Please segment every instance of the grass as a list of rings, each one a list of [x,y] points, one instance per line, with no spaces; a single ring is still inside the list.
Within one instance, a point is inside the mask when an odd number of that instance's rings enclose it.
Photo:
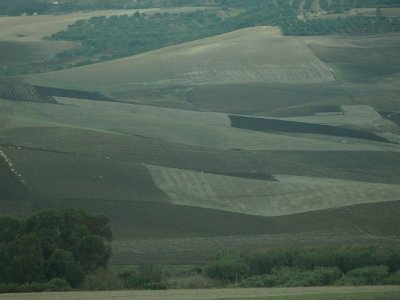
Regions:
[[[302,296],[304,295],[296,296],[289,296],[265,297],[235,298],[233,299],[244,300],[263,300],[267,299],[276,300],[331,300],[394,300],[398,299],[399,294],[397,292],[393,293],[385,293],[377,292],[375,293],[359,293],[354,295],[344,294],[333,294],[329,295],[323,294]]]
[[[6,294],[1,297],[5,299],[16,299],[20,300],[29,299],[51,299],[55,300],[62,299],[85,299],[136,298],[146,300],[160,299],[167,300],[183,299],[190,300],[208,299],[213,300],[217,300],[238,299],[242,300],[247,299],[256,299],[289,300],[291,299],[334,300],[338,299],[343,300],[355,300],[362,299],[375,300],[380,299],[389,300],[396,299],[400,292],[399,287],[370,287],[339,287],[317,288],[284,288],[262,289],[242,289],[238,288],[224,289],[188,290],[150,291],[87,292],[50,293],[30,294]]]

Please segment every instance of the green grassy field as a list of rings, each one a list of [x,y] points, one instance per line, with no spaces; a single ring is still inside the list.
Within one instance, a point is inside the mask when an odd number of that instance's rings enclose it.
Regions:
[[[22,294],[6,294],[1,297],[4,299],[52,299],[56,300],[61,299],[106,299],[115,298],[119,299],[130,298],[148,300],[158,299],[169,300],[188,299],[186,300],[215,299],[236,299],[240,300],[255,299],[260,300],[264,299],[279,300],[301,300],[305,299],[320,300],[392,300],[398,299],[400,292],[399,287],[331,287],[327,288],[283,288],[261,289],[228,289],[188,290],[154,291],[129,291],[107,292],[80,292],[58,293]]]

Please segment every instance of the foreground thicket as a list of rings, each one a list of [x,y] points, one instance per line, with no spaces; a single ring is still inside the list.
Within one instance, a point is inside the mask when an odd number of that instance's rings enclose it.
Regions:
[[[268,249],[239,254],[225,253],[220,254],[212,259],[205,269],[206,276],[226,282],[234,282],[243,287],[268,287],[281,286],[292,287],[338,285],[367,285],[390,284],[400,284],[400,245],[386,247],[366,246],[351,246],[336,248],[323,248],[285,249]]]
[[[245,253],[221,253],[212,258],[204,267],[196,267],[182,271],[149,264],[140,265],[136,268],[119,273],[101,272],[93,276],[85,287],[92,290],[111,289],[187,289],[225,287],[290,287],[335,286],[386,285],[400,285],[400,244],[386,247],[370,246],[360,246],[293,248],[280,248],[262,249]]]
[[[62,290],[81,287],[86,276],[100,268],[106,266],[111,255],[111,232],[108,219],[100,215],[89,215],[80,210],[67,209],[60,211],[43,211],[33,215],[25,220],[20,220],[7,217],[0,218],[0,288],[1,292],[27,291]]]

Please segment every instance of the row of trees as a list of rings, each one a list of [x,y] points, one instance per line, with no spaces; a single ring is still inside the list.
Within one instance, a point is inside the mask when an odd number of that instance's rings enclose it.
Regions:
[[[86,275],[95,272],[98,268],[106,266],[111,254],[111,232],[108,219],[100,215],[89,215],[79,210],[68,209],[60,211],[44,211],[31,216],[25,220],[20,220],[8,217],[0,217],[0,282],[4,284],[15,284],[19,285],[37,283],[45,283],[55,279],[65,282],[67,286],[76,288],[81,286]]]
[[[234,282],[246,287],[299,286],[321,286],[334,284],[343,285],[365,285],[388,284],[400,284],[400,245],[383,248],[355,246],[351,247],[331,248],[279,249],[267,249],[241,254],[223,253],[216,256],[207,266],[205,270],[206,275],[211,278],[229,282]]]

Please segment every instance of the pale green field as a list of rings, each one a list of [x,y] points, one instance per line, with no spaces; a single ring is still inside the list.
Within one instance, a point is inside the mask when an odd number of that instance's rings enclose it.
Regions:
[[[256,289],[228,289],[188,290],[147,291],[127,291],[105,292],[80,292],[58,293],[18,294],[8,294],[0,295],[0,299],[11,300],[23,300],[27,299],[32,300],[61,300],[94,299],[98,300],[107,299],[168,300],[200,300],[235,299],[240,300],[249,299],[294,300],[299,299],[332,300],[336,299],[345,300],[359,299],[384,300],[388,299],[392,300],[399,299],[400,295],[400,287],[396,286],[378,286],[376,287],[369,286],[365,287],[338,287],[304,288],[286,288]]]
[[[195,112],[118,103],[65,99],[58,99],[63,105],[24,102],[0,101],[1,114],[3,119],[2,129],[29,126],[61,126],[86,129],[117,134],[142,136],[159,140],[197,146],[220,149],[274,150],[366,151],[387,151],[400,152],[400,145],[356,139],[319,135],[301,134],[291,135],[260,132],[246,130],[230,127],[230,122],[226,114]]]
[[[320,178],[288,176],[278,177],[279,181],[266,181],[247,179],[216,175],[178,169],[152,166],[147,166],[151,173],[155,182],[169,197],[174,204],[202,207],[255,215],[268,216],[279,216],[324,209],[349,206],[359,204],[398,200],[400,189],[400,185],[392,185],[335,180]]]
[[[89,90],[97,90],[108,93],[129,91],[141,87],[181,86],[253,83],[257,82],[266,83],[322,83],[335,81],[331,68],[320,61],[304,41],[296,38],[284,37],[280,35],[279,29],[272,27],[254,27],[179,45],[169,47],[113,61],[55,72],[33,75],[29,79],[32,83],[49,86]]]

